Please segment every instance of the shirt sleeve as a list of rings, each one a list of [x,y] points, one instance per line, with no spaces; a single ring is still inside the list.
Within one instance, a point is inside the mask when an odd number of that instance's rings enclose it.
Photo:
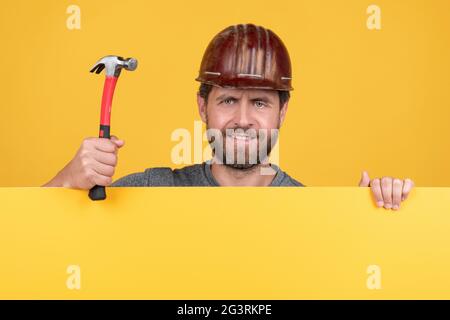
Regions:
[[[133,173],[120,178],[111,184],[109,187],[140,187],[147,186],[147,174],[144,172],[139,172],[137,173]]]

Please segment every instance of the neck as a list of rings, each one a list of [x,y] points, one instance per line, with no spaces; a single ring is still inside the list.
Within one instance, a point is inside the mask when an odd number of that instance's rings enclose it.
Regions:
[[[269,186],[273,180],[275,176],[275,170],[271,170],[274,174],[267,174],[267,168],[270,168],[270,164],[258,164],[250,168],[246,169],[239,169],[229,166],[222,164],[215,163],[213,159],[211,166],[211,170],[212,174],[217,182],[222,186]]]

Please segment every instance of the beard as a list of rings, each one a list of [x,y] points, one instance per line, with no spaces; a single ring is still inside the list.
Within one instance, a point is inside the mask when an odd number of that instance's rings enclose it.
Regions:
[[[243,170],[249,170],[259,165],[269,163],[269,157],[273,147],[278,139],[278,134],[279,126],[275,129],[258,129],[238,127],[220,129],[210,128],[207,122],[207,138],[212,150],[213,157],[217,163],[226,165],[234,169]]]

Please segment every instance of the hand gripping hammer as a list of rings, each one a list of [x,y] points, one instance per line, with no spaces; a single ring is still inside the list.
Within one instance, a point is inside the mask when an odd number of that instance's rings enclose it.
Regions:
[[[101,112],[99,138],[110,138],[110,129],[111,107],[115,86],[122,69],[132,71],[136,69],[138,64],[136,59],[132,58],[125,59],[118,56],[109,55],[102,58],[98,61],[90,71],[99,74],[104,68],[106,73],[101,104]],[[90,189],[89,194],[90,199],[95,200],[104,200],[106,197],[105,187],[97,185]]]

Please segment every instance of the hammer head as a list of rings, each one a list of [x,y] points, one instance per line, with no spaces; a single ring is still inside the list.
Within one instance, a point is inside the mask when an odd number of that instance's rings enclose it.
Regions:
[[[106,76],[112,76],[119,77],[122,67],[127,70],[132,71],[136,69],[138,64],[137,60],[133,58],[129,58],[125,59],[119,56],[110,55],[102,58],[98,61],[90,71],[90,72],[94,72],[98,74],[105,68]]]

